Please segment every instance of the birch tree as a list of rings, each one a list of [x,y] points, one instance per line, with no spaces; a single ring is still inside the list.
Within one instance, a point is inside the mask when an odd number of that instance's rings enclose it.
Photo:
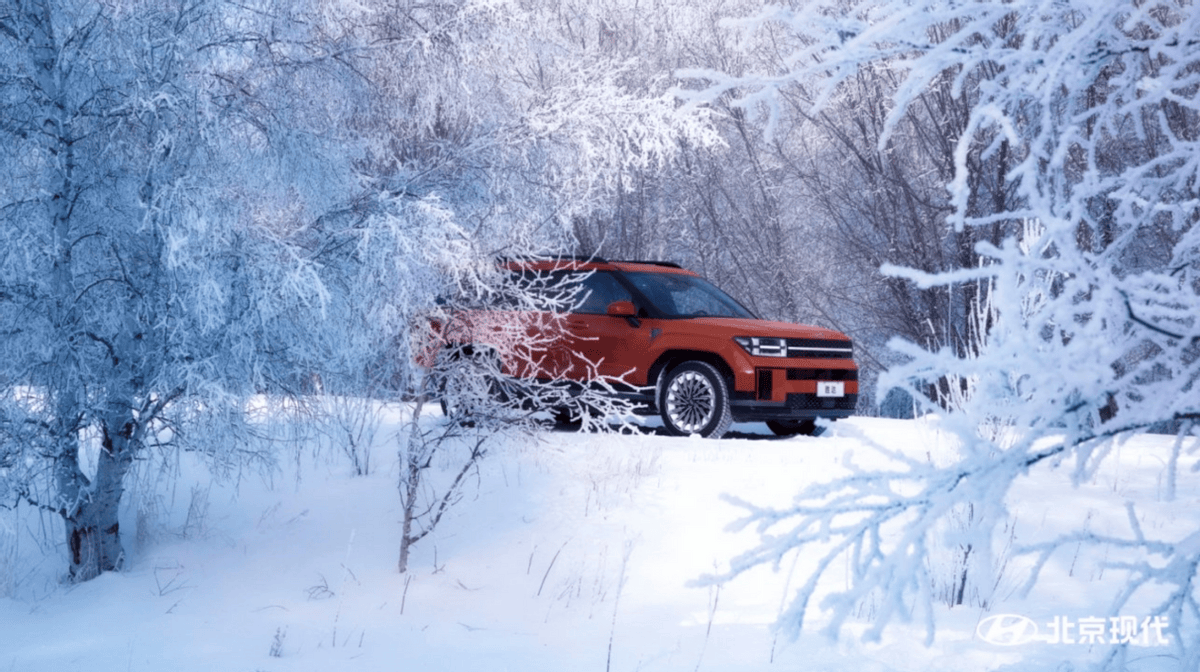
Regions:
[[[119,512],[127,475],[148,450],[186,445],[222,464],[248,459],[271,459],[249,444],[243,401],[254,392],[295,393],[311,374],[358,375],[381,343],[391,343],[411,303],[427,300],[421,292],[393,293],[394,285],[418,285],[429,269],[420,260],[445,251],[458,231],[442,229],[419,203],[395,207],[379,198],[354,203],[352,160],[362,148],[335,135],[353,110],[353,96],[314,99],[304,94],[317,83],[343,91],[360,81],[346,65],[326,55],[337,51],[318,23],[296,20],[296,7],[240,6],[201,1],[102,4],[49,0],[5,3],[0,11],[0,87],[5,181],[0,194],[0,271],[0,505],[38,507],[61,517],[71,580],[82,581],[123,565]]]
[[[117,516],[126,474],[140,448],[154,439],[156,421],[187,389],[186,373],[175,366],[177,329],[191,327],[187,309],[173,301],[168,254],[170,219],[188,216],[171,207],[188,185],[177,176],[199,158],[192,134],[195,107],[179,61],[183,35],[206,18],[200,7],[183,5],[148,12],[136,21],[86,3],[7,2],[0,23],[3,72],[6,185],[4,200],[3,292],[4,444],[17,471],[4,471],[6,504],[15,498],[58,513],[64,522],[71,577],[81,581],[121,565],[123,556]],[[89,429],[98,434],[100,447],[95,473],[86,473],[80,461],[81,438]],[[184,368],[203,367],[207,357]]]

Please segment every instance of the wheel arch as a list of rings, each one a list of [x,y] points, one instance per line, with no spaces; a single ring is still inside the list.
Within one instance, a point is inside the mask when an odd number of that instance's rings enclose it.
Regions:
[[[725,380],[728,391],[732,394],[735,383],[734,373],[731,368],[720,355],[707,351],[678,349],[665,352],[658,357],[650,368],[647,379],[648,385],[657,387],[662,375],[674,367],[687,361],[700,361],[710,364],[722,375]]]

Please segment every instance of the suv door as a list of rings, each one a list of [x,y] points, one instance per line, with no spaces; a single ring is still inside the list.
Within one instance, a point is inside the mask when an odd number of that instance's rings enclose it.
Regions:
[[[567,317],[568,346],[575,354],[570,376],[581,381],[592,377],[589,364],[596,365],[596,373],[605,377],[621,378],[643,366],[640,360],[641,349],[634,346],[639,330],[629,318],[607,315],[607,307],[615,301],[634,301],[630,291],[620,283],[613,273],[606,271],[596,271],[582,278],[578,304]]]

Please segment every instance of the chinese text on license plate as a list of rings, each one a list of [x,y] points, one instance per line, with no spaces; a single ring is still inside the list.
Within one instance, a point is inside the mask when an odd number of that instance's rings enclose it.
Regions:
[[[845,393],[844,390],[844,382],[840,382],[819,381],[817,384],[817,397],[843,397]]]

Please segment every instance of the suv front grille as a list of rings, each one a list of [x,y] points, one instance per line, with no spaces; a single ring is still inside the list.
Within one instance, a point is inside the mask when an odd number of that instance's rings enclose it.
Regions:
[[[853,357],[853,347],[850,341],[830,339],[811,339],[787,338],[788,357],[793,358],[849,359]]]
[[[855,369],[820,369],[798,368],[788,368],[786,374],[786,380],[807,380],[830,381],[858,381],[858,371]]]
[[[773,369],[757,369],[757,398],[767,400],[771,399],[773,392]]]

